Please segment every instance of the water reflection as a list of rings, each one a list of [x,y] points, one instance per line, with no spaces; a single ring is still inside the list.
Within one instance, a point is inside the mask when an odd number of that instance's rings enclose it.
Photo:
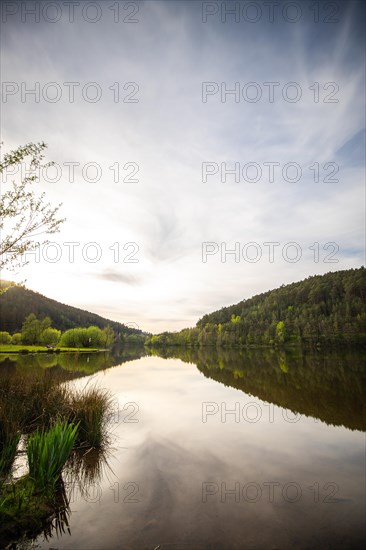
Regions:
[[[34,373],[47,368],[51,373],[64,372],[69,373],[69,378],[91,375],[99,371],[134,360],[139,359],[148,353],[141,347],[126,347],[121,350],[115,350],[120,353],[99,352],[91,353],[62,353],[58,354],[54,353],[16,354],[0,354],[0,381],[2,373],[18,370],[24,370],[28,373],[31,368]]]
[[[360,430],[364,430],[365,360],[358,354],[307,354],[249,350],[240,352],[202,349],[160,351],[161,357],[142,357],[95,373],[95,382],[111,391],[120,403],[114,429],[115,438],[107,456],[97,452],[74,454],[64,473],[65,487],[71,513],[68,519],[70,532],[53,533],[49,542],[39,535],[34,543],[37,548],[101,549],[168,550],[172,549],[213,550],[280,548],[285,549],[362,548],[365,541],[364,520],[364,435]],[[264,414],[257,423],[248,421],[242,416],[213,414],[204,421],[201,410],[206,401],[230,412],[238,401],[243,408],[250,402],[267,412],[273,407],[274,421]],[[301,420],[295,423],[287,421],[282,412],[301,413]],[[124,406],[131,403],[138,405],[134,417]]]
[[[67,488],[68,501],[74,502],[76,493],[80,493],[84,499],[89,494],[92,486],[99,486],[104,476],[108,479],[113,479],[113,472],[108,461],[108,457],[112,455],[109,448],[104,447],[102,448],[76,449],[72,454],[64,469],[63,476],[64,481]]]
[[[311,416],[332,425],[338,425],[357,430],[366,430],[366,359],[359,353],[337,353],[303,352],[299,349],[287,351],[265,350],[240,350],[218,349],[209,347],[196,349],[171,348],[148,351],[141,348],[130,347],[122,349],[119,354],[103,353],[93,353],[37,354],[0,356],[0,375],[15,370],[38,371],[48,368],[50,374],[66,379],[78,378],[87,375],[92,375],[102,370],[144,357],[149,354],[156,355],[165,358],[178,358],[183,361],[194,364],[207,377],[265,401],[304,415]]]
[[[366,360],[360,353],[304,353],[299,350],[288,351],[262,350],[244,350],[240,351],[206,348],[185,350],[171,348],[157,352],[164,357],[177,357],[183,361],[196,364],[198,369],[207,377],[256,397],[262,400],[290,410],[294,412],[320,419],[328,424],[344,426],[351,429],[366,431]]]
[[[49,541],[54,537],[58,538],[64,534],[72,535],[69,526],[69,519],[71,512],[69,504],[69,500],[67,496],[63,480],[61,480],[59,490],[57,494],[57,499],[53,514],[43,523],[37,535],[42,534],[45,541]],[[34,533],[32,538],[35,538]]]

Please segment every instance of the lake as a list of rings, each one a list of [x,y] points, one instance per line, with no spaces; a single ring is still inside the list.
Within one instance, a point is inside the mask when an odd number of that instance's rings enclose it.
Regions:
[[[7,360],[0,364],[0,372],[14,368],[38,368],[64,369],[79,387],[83,387],[91,379],[112,392],[115,399],[111,421],[112,443],[105,456],[91,453],[82,466],[71,465],[64,475],[70,510],[48,533],[48,541],[42,533],[34,542],[35,548],[82,549],[265,549],[343,549],[362,548],[365,542],[365,361],[361,354],[258,350],[240,351],[206,350],[171,350],[152,355],[132,351],[117,358],[107,356],[21,357],[18,364]]]

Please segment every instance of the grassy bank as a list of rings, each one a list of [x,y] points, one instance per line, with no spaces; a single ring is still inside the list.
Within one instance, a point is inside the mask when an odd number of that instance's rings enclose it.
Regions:
[[[10,353],[18,354],[21,353],[53,353],[76,352],[81,352],[88,353],[93,352],[106,351],[98,348],[80,348],[64,347],[48,348],[44,346],[32,345],[0,345],[0,354],[3,353],[9,354]]]

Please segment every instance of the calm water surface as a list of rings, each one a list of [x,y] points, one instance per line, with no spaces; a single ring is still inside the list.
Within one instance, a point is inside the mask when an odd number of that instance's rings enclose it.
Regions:
[[[66,488],[70,499],[69,532],[54,534],[47,540],[40,535],[34,543],[35,548],[82,549],[314,549],[362,548],[365,541],[364,523],[365,511],[365,366],[360,356],[293,355],[270,352],[187,352],[173,352],[177,357],[146,356],[97,372],[92,378],[113,393],[116,399],[114,417],[112,421],[113,439],[107,458],[82,480],[66,473]],[[83,386],[91,377],[82,377],[73,383]]]

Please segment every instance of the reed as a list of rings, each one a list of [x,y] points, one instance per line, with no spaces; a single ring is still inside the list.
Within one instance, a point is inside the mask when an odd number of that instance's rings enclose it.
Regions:
[[[36,429],[40,426],[45,427],[49,427],[56,418],[63,415],[64,408],[67,401],[66,390],[65,386],[60,383],[64,380],[58,376],[50,376],[49,373],[31,371],[28,373],[15,371],[2,375],[0,389],[0,423],[5,423],[6,419],[11,419],[11,423],[17,426],[23,433],[32,431]],[[13,432],[13,427],[9,427]]]
[[[78,391],[69,392],[69,422],[78,423],[79,427],[77,435],[77,445],[83,447],[91,447],[100,448],[108,443],[108,423],[110,416],[112,401],[110,393],[106,390],[94,386],[90,386]]]
[[[32,481],[36,491],[42,492],[47,491],[53,492],[60,477],[62,469],[70,455],[74,445],[78,428],[78,424],[74,425],[63,421],[58,421],[48,430],[41,429],[29,436],[27,444],[27,453],[29,469],[29,478]]]
[[[5,439],[1,434],[0,453],[0,489],[2,484],[2,483],[10,472],[14,461],[17,449],[18,444],[20,439],[20,432],[16,432],[10,435],[8,433]]]

